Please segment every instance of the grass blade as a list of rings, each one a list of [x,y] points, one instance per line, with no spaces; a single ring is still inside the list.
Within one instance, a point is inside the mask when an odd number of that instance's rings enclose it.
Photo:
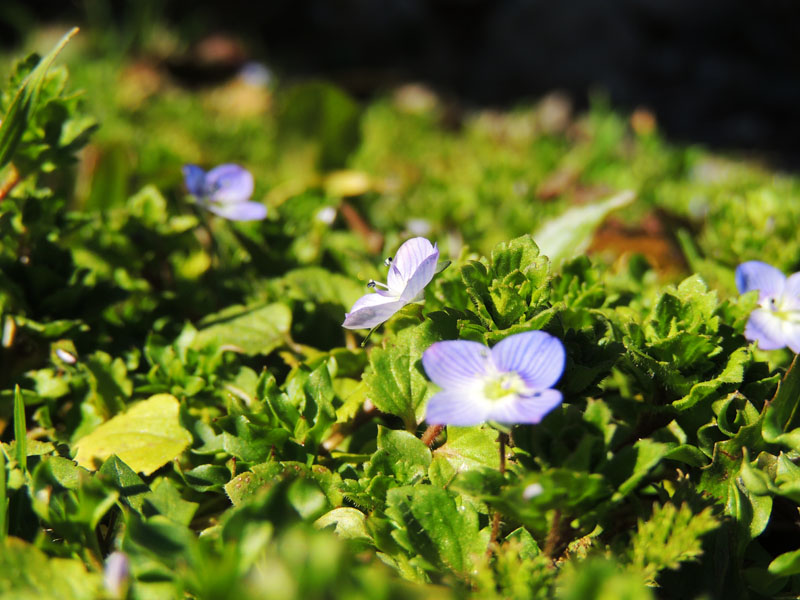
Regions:
[[[30,117],[36,109],[39,94],[46,74],[56,57],[73,36],[78,32],[78,28],[74,28],[66,34],[61,39],[51,51],[39,61],[37,65],[25,79],[17,91],[0,124],[0,169],[9,163],[26,128]]]
[[[27,459],[27,434],[24,401],[19,386],[15,386],[14,403],[14,426],[16,453],[16,458],[23,472],[26,473]]]

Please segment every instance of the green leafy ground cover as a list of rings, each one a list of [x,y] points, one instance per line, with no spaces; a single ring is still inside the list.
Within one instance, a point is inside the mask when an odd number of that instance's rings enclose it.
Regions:
[[[788,350],[761,352],[743,337],[744,325],[758,298],[736,294],[733,271],[740,262],[760,259],[790,273],[800,265],[800,180],[755,165],[667,144],[642,114],[632,122],[597,102],[588,114],[572,115],[556,97],[515,110],[467,112],[454,123],[449,106],[422,88],[409,86],[362,105],[329,84],[314,82],[268,88],[239,78],[199,90],[179,85],[151,60],[98,55],[78,36],[61,56],[10,62],[0,97],[0,385],[0,594],[15,598],[533,598],[600,599],[796,597],[800,591],[798,370]],[[513,333],[542,329],[564,341],[567,367],[559,385],[565,402],[538,425],[513,427],[501,474],[497,431],[486,426],[430,430],[423,419],[426,402],[436,390],[419,363],[423,351],[437,340],[467,339],[493,345]],[[424,305],[410,304],[368,338],[340,324],[369,279],[385,280],[384,258],[414,234],[434,240],[451,265],[426,288]],[[203,211],[185,195],[180,168],[187,163],[212,165],[239,162],[256,176],[256,199],[269,206],[265,222],[231,223]],[[129,577],[103,583],[104,564],[114,551],[127,557]]]

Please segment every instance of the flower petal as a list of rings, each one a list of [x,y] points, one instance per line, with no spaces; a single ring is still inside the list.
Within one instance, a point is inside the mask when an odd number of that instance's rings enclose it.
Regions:
[[[752,311],[745,328],[744,334],[747,340],[758,341],[758,347],[763,350],[772,350],[782,348],[787,345],[784,330],[784,321],[774,313],[766,309],[758,308]]]
[[[784,323],[784,340],[789,348],[796,354],[800,354],[800,324],[796,323]]]
[[[215,204],[211,203],[204,205],[208,210],[224,218],[234,221],[246,221],[263,220],[267,214],[267,206],[258,202],[238,202],[240,203],[220,204]]]
[[[492,350],[492,358],[497,368],[502,372],[517,372],[529,387],[535,390],[541,390],[552,387],[560,378],[564,369],[566,354],[562,343],[558,338],[541,331],[531,331],[510,336],[499,342]]]
[[[182,171],[184,176],[184,183],[189,193],[197,198],[201,198],[204,194],[204,187],[206,174],[204,170],[196,165],[188,164],[182,167]]]
[[[423,290],[432,279],[435,274],[439,257],[439,253],[437,249],[434,254],[432,254],[421,263],[406,285],[405,289],[402,293],[401,298],[407,302],[413,302],[422,300]]]
[[[425,419],[429,424],[438,425],[469,426],[481,424],[487,420],[490,404],[481,398],[466,391],[449,390],[440,392],[431,397],[427,405]]]
[[[205,178],[205,195],[212,201],[216,203],[236,203],[248,201],[254,192],[254,182],[251,173],[239,165],[233,164],[223,164],[209,171]]]
[[[485,346],[477,342],[462,340],[447,341],[435,342],[423,353],[422,360],[423,366],[428,377],[435,383],[443,388],[455,390],[475,389],[477,385],[482,387],[482,381],[489,372],[490,366],[488,359],[491,351]]]
[[[369,293],[357,300],[348,314],[347,312],[342,326],[349,329],[370,329],[382,323],[387,320],[395,313],[403,307],[405,303],[393,297],[389,297],[374,293]]]
[[[800,310],[800,273],[795,273],[788,277],[784,286],[783,297],[781,301],[782,308],[793,310]]]
[[[562,394],[558,390],[546,389],[531,396],[509,396],[494,403],[491,407],[488,420],[506,424],[532,424],[539,423],[543,417],[559,405],[562,401]]]
[[[394,258],[387,277],[387,283],[390,290],[398,296],[402,294],[411,279],[422,265],[431,255],[435,254],[438,261],[438,249],[428,240],[422,237],[417,237],[408,240],[401,245]],[[420,290],[430,281],[434,273],[431,273],[430,277],[421,285]]]
[[[739,265],[736,270],[736,280],[737,288],[741,294],[745,293],[752,290],[760,290],[759,299],[762,300],[769,296],[775,296],[782,293],[786,282],[786,277],[781,271],[774,267],[760,261],[749,261]]]

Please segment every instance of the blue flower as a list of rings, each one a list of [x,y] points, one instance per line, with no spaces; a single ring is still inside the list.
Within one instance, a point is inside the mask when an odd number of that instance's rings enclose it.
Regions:
[[[755,290],[759,290],[759,306],[753,310],[746,325],[744,335],[749,340],[758,342],[758,347],[763,350],[779,349],[788,346],[794,353],[800,353],[800,273],[795,273],[788,277],[775,267],[759,261],[749,261],[738,266],[736,272],[736,283],[740,294]]]
[[[266,207],[261,203],[250,201],[254,188],[253,178],[250,172],[238,165],[232,164],[223,164],[206,173],[203,169],[195,165],[184,165],[183,170],[185,184],[189,193],[194,196],[199,204],[208,210],[226,219],[237,221],[248,221],[265,219],[267,212]]]
[[[376,293],[369,293],[357,300],[349,313],[346,313],[343,327],[351,329],[369,329],[381,324],[407,304],[423,300],[423,290],[435,275],[439,254],[437,247],[425,238],[417,237],[408,240],[400,247],[391,263],[386,284],[370,281],[369,286],[376,289]]]
[[[422,362],[427,376],[444,390],[431,397],[426,410],[426,419],[430,424],[464,426],[475,425],[489,421],[505,424],[537,423],[548,413],[562,402],[562,392],[551,388],[562,376],[566,355],[563,345],[559,339],[539,330],[508,336],[491,349],[477,342],[463,340],[436,342],[423,353]]]

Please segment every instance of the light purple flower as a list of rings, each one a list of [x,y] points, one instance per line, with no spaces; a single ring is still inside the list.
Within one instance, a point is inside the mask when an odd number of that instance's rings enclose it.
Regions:
[[[758,342],[758,347],[763,350],[779,349],[788,346],[794,353],[800,353],[800,273],[795,273],[788,277],[775,267],[759,261],[749,261],[738,266],[736,272],[736,283],[740,294],[755,290],[759,290],[759,306],[753,310],[746,325],[744,335],[749,340]]]
[[[436,272],[439,252],[435,244],[422,237],[415,237],[402,244],[391,263],[386,284],[371,281],[369,287],[378,288],[374,293],[369,293],[357,300],[349,313],[346,313],[343,327],[351,329],[370,329],[382,323],[407,304],[423,300],[423,289],[431,280]]]
[[[126,597],[130,576],[130,566],[128,557],[123,552],[115,551],[108,556],[105,563],[103,578],[104,585],[106,589],[110,594],[112,598],[118,599]]]
[[[562,402],[562,392],[551,388],[562,376],[566,355],[560,340],[542,331],[531,331],[510,336],[501,341],[491,349],[477,342],[461,340],[436,342],[423,353],[422,362],[428,377],[444,390],[431,397],[426,410],[426,420],[431,424],[462,426],[475,425],[489,421],[506,424],[538,423],[548,413]]]
[[[199,204],[208,210],[226,219],[237,221],[248,221],[265,219],[267,212],[266,206],[257,202],[250,201],[254,188],[254,182],[251,173],[239,165],[231,164],[223,164],[207,172],[195,165],[184,165],[183,170],[185,184],[189,193],[194,196]]]

